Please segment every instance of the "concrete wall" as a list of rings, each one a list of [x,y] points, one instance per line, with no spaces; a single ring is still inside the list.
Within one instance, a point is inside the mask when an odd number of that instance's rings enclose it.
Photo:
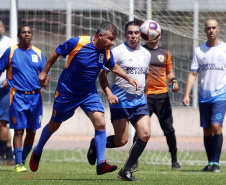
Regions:
[[[177,137],[202,137],[203,135],[202,128],[200,127],[199,114],[199,110],[189,107],[179,107],[173,108],[174,126],[176,133]],[[68,120],[62,123],[62,124],[58,131],[53,135],[66,136],[94,136],[94,128],[91,122],[82,110],[79,107],[75,112],[74,116]],[[159,124],[157,117],[154,114],[151,119],[151,132],[152,136],[164,136]],[[51,116],[52,110],[52,106],[44,106],[42,125],[42,129],[49,121]],[[105,108],[105,113],[106,111],[105,117],[107,126],[106,131],[107,129],[107,135],[114,134],[113,130],[112,125],[110,121],[110,113],[109,108]],[[39,136],[42,130],[40,128],[37,132],[37,136]],[[226,133],[225,127],[222,132]]]

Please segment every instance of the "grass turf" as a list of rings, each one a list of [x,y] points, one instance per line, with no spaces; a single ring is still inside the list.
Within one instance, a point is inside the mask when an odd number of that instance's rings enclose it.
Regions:
[[[6,167],[4,166],[0,166],[0,184],[27,185],[25,184],[34,185],[47,185],[51,184],[55,185],[62,184],[77,184],[82,185],[88,184],[97,185],[101,184],[106,185],[125,184],[128,183],[117,178],[117,173],[124,164],[118,164],[118,169],[114,172],[98,176],[96,174],[95,166],[91,166],[87,163],[75,162],[45,162],[41,161],[39,168],[37,172],[31,172],[28,163],[25,165],[28,170],[28,172],[17,173],[13,171],[15,167],[11,166]],[[134,173],[134,177],[142,181],[138,184],[171,185],[208,185],[217,184],[215,185],[225,184],[226,180],[226,167],[222,166],[221,168],[223,172],[222,173],[202,172],[199,171],[205,166],[186,166],[182,165],[182,171],[172,171],[170,165],[163,165],[143,164],[139,164],[140,171]],[[138,182],[128,182],[131,184],[134,184]]]

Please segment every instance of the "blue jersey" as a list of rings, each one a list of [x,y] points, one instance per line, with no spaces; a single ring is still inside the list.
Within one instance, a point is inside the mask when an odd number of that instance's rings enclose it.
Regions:
[[[16,88],[17,90],[24,91],[31,91],[37,89],[41,89],[39,82],[38,76],[39,74],[43,69],[46,63],[46,61],[44,55],[41,50],[33,46],[26,50],[24,50],[18,46],[20,45],[18,44],[13,46],[12,46],[5,51],[3,55],[0,59],[0,71],[3,72],[6,68],[7,70],[7,81],[10,86]]]
[[[85,95],[91,92],[96,91],[95,83],[100,71],[103,67],[103,65],[110,68],[114,67],[115,63],[112,53],[110,50],[101,49],[97,49],[92,42],[92,36],[82,36],[76,37],[70,39],[56,48],[56,53],[65,57],[69,54],[68,58],[67,65],[60,76],[58,84],[57,91],[62,92],[62,91],[68,93],[79,95]]]

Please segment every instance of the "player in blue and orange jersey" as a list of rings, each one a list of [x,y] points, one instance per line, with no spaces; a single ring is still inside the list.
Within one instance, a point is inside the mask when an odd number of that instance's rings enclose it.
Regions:
[[[10,128],[14,129],[14,136],[13,140],[15,160],[16,165],[15,170],[17,172],[26,172],[27,170],[24,166],[24,162],[32,147],[37,129],[41,127],[42,111],[42,96],[41,87],[39,83],[38,75],[44,68],[46,61],[44,56],[41,50],[30,44],[33,37],[32,31],[30,25],[21,25],[18,30],[18,37],[20,41],[19,44],[11,46],[12,47],[8,48],[0,59],[0,71],[2,72],[7,68],[7,81],[10,87],[11,85],[10,104]],[[46,88],[48,84],[50,78],[48,77],[44,83],[42,83],[42,87]],[[24,144],[23,146],[22,141],[24,132],[24,129],[26,129],[26,134]]]
[[[1,74],[0,79],[0,165],[15,165],[15,161],[13,157],[12,147],[11,140],[11,134],[7,125],[9,122],[9,110],[10,106],[9,102],[10,94],[10,87],[5,87],[8,86],[6,78],[6,70]],[[17,42],[10,38],[4,35],[5,29],[3,22],[0,19],[0,57],[2,56],[6,49],[13,45],[17,44]]]
[[[93,123],[95,130],[95,142],[97,149],[97,165],[96,170],[98,175],[117,170],[117,166],[106,163],[105,158],[106,135],[104,113],[104,109],[96,88],[95,83],[100,71],[104,65],[117,74],[129,81],[134,86],[138,87],[137,81],[128,76],[114,61],[110,48],[114,43],[117,33],[116,27],[110,22],[102,22],[99,26],[94,36],[81,36],[72,38],[57,47],[50,56],[42,73],[39,74],[40,83],[45,82],[47,74],[54,63],[61,54],[64,58],[69,54],[67,65],[63,71],[59,79],[55,94],[52,116],[50,121],[44,128],[37,146],[35,147],[30,160],[30,169],[33,171],[37,171],[43,148],[45,144],[51,136],[60,126],[62,122],[73,116],[75,110],[80,106]]]

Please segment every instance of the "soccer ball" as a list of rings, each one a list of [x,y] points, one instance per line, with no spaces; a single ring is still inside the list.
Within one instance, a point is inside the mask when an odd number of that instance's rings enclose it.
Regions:
[[[149,42],[153,42],[157,40],[161,34],[161,29],[159,24],[155,21],[151,20],[146,20],[148,21],[143,22],[140,28],[142,40],[143,38],[144,40]]]

